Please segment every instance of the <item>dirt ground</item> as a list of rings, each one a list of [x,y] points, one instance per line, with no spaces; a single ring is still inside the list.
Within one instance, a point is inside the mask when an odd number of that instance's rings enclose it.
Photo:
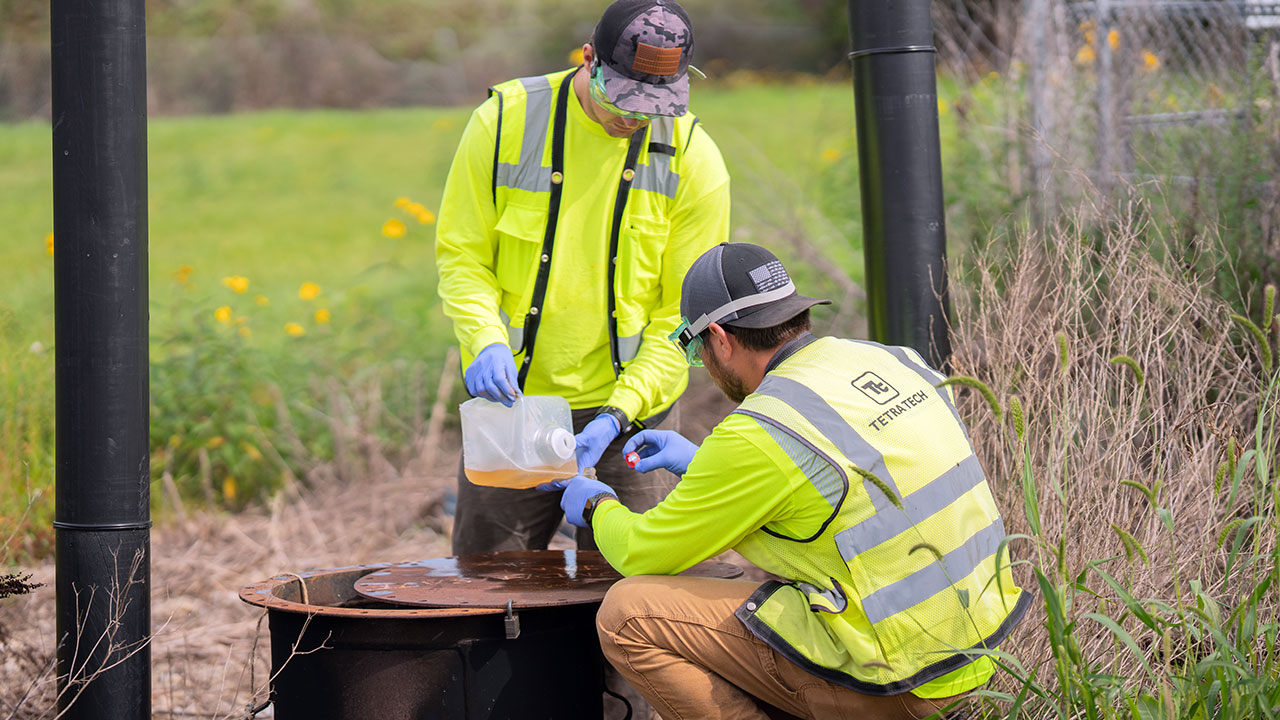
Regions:
[[[387,465],[359,482],[343,484],[332,480],[285,488],[268,507],[235,514],[201,510],[167,513],[152,531],[152,704],[154,717],[242,718],[266,698],[270,654],[264,611],[239,601],[238,590],[282,573],[383,562],[402,562],[449,556],[451,519],[446,510],[451,502],[460,437],[437,426],[434,436],[423,439],[420,454],[403,469]],[[54,656],[55,626],[54,567],[52,559],[37,567],[23,569],[44,585],[33,594],[0,602],[0,627],[9,628],[8,657],[0,660],[0,718],[53,718],[55,684],[48,664]],[[700,370],[693,372],[690,389],[665,424],[699,442],[732,407]],[[572,547],[572,540],[558,533],[551,547]],[[718,559],[745,564],[737,555],[727,554]],[[272,717],[270,707],[257,716]]]

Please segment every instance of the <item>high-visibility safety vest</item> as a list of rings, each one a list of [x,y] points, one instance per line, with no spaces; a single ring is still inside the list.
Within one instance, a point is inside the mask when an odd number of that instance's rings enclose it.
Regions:
[[[789,537],[766,526],[735,548],[753,562],[799,581],[765,583],[735,613],[755,634],[793,662],[834,683],[871,695],[896,695],[953,672],[960,677],[957,694],[980,684],[985,676],[965,685],[963,669],[979,657],[967,650],[996,647],[1019,622],[1033,598],[1013,584],[1003,522],[948,389],[935,387],[942,379],[911,349],[824,337],[800,349],[767,374],[758,388],[734,411],[754,418],[796,465],[832,509],[822,528],[810,537]]]
[[[548,75],[522,78],[495,85],[489,92],[498,98],[498,127],[494,153],[493,196],[499,220],[496,230],[525,237],[535,227],[542,237],[541,251],[528,257],[528,270],[533,282],[516,307],[499,309],[519,368],[521,386],[533,360],[537,332],[554,250],[564,164],[565,116],[576,68]],[[657,233],[668,219],[668,208],[680,184],[680,163],[698,120],[688,113],[678,118],[663,117],[652,120],[645,132],[636,132],[630,139],[625,163],[618,182],[612,217],[607,281],[609,290],[607,313],[613,370],[616,376],[636,356],[657,292],[660,260],[644,252],[643,235]],[[638,227],[642,221],[653,224],[655,228]]]

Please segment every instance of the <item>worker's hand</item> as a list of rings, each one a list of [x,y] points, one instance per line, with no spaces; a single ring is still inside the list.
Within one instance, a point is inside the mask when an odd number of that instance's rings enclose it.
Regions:
[[[511,407],[514,401],[520,397],[517,373],[513,357],[508,346],[503,343],[493,343],[482,349],[464,373],[464,381],[468,391],[472,396],[479,397]]]
[[[617,419],[609,414],[599,414],[592,420],[575,436],[577,465],[580,472],[595,467],[603,453],[620,432],[620,428]]]
[[[623,449],[624,455],[635,452],[640,456],[633,467],[640,472],[648,472],[658,468],[665,468],[677,475],[683,475],[698,449],[696,445],[676,432],[663,430],[644,430],[634,435],[628,440]]]
[[[597,480],[579,475],[566,480],[558,480],[540,485],[536,488],[541,491],[550,491],[563,490],[560,503],[566,519],[571,524],[578,527],[587,527],[583,514],[587,500],[592,497],[601,493],[616,494],[609,486]]]

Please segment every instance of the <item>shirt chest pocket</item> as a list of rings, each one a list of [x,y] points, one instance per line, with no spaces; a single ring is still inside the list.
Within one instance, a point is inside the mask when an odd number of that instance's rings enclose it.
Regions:
[[[617,273],[617,287],[620,297],[633,302],[642,307],[650,307],[656,304],[661,288],[661,279],[664,253],[668,240],[670,228],[669,221],[663,217],[633,215],[627,220],[620,237]]]
[[[499,286],[504,294],[502,303],[504,307],[511,307],[522,315],[527,309],[537,272],[548,215],[547,208],[536,209],[508,203],[494,228],[499,234],[494,273]]]

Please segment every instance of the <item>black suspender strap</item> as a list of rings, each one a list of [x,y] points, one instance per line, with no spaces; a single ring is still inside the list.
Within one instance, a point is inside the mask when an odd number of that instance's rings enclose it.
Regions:
[[[612,364],[616,377],[621,371],[620,351],[618,342],[616,308],[615,276],[618,259],[618,250],[622,220],[625,212],[640,150],[648,133],[647,127],[644,131],[638,130],[631,136],[624,167],[616,195],[612,224],[608,263],[606,295],[608,300],[608,324]]]
[[[558,89],[554,115],[548,219],[530,309],[525,319],[524,358],[518,373],[518,383],[522,391],[532,360],[538,327],[540,323],[542,305],[545,298],[558,219],[563,181],[564,151],[568,96],[571,91],[571,83],[576,73],[576,69],[563,79]]]
[[[501,144],[501,134],[503,118],[503,105],[504,99],[502,94],[490,87],[490,96],[497,94],[498,104],[498,108],[497,123],[495,132],[494,151],[491,185],[494,202],[496,207],[497,198],[496,191],[498,179],[499,155]]]

